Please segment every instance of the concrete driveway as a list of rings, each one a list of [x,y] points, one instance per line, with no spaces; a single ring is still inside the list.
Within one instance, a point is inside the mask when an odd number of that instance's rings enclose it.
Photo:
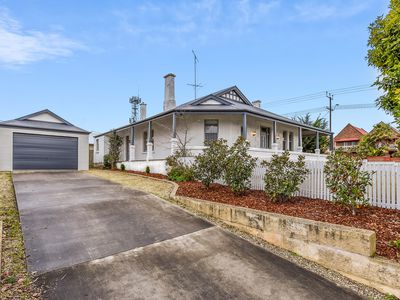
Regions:
[[[15,189],[23,228],[29,271],[38,273],[38,279],[47,289],[46,297],[53,299],[360,299],[355,295],[318,276],[276,256],[267,251],[190,214],[179,208],[151,195],[124,187],[85,173],[71,172],[55,173],[21,173],[13,175]]]

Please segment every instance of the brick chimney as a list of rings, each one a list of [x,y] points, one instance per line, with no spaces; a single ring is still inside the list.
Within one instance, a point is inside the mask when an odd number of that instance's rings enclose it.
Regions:
[[[164,76],[165,80],[165,91],[163,109],[165,111],[172,109],[176,107],[175,93],[174,82],[175,75],[171,73],[168,74]]]
[[[147,115],[146,117],[147,111],[147,104],[143,102],[140,105],[140,120],[142,120],[146,119]]]

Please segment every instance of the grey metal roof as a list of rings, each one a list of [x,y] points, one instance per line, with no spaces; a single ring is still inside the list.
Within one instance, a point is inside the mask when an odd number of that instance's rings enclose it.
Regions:
[[[139,121],[134,124],[137,125],[175,112],[182,113],[230,113],[234,114],[241,113],[248,113],[252,115],[277,121],[283,123],[301,127],[313,131],[318,131],[322,133],[331,134],[330,131],[304,124],[295,120],[288,118],[282,116],[254,106],[252,104],[244,95],[237,86],[233,86],[205,96],[185,103],[174,108],[160,113]],[[221,96],[232,90],[238,94],[243,101],[243,102],[225,98]],[[201,104],[209,100],[218,101],[221,105],[211,104]],[[129,124],[114,130],[124,129],[131,126],[133,124]],[[97,136],[100,136],[112,132],[109,131]]]
[[[0,122],[0,127],[8,127],[17,128],[34,129],[56,131],[79,133],[89,134],[90,132],[75,126],[57,115],[49,110],[46,109],[41,111],[18,118],[17,119]],[[28,119],[45,113],[49,114],[63,123],[48,122],[33,120]]]

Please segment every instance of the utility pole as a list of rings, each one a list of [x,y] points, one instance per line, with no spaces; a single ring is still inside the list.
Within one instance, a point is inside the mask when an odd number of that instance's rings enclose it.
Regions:
[[[327,108],[329,112],[329,131],[332,131],[332,113],[334,109],[333,107],[332,109],[333,95],[334,94],[332,94],[327,91],[326,92],[326,97],[328,98],[329,102],[329,106]]]
[[[329,106],[325,107],[328,109],[329,113],[329,131],[332,132],[332,113],[338,105],[334,105],[336,106],[332,107],[333,98],[333,94],[327,91],[326,92],[326,97],[328,98],[329,102]],[[333,151],[333,136],[334,135],[330,134],[330,150]]]

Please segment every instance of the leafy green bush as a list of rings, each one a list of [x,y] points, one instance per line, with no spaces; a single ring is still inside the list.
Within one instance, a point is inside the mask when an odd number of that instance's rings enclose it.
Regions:
[[[109,154],[105,154],[103,157],[103,168],[106,169],[111,169],[111,165],[110,158]]]
[[[194,173],[192,169],[189,167],[179,166],[177,167],[171,168],[169,172],[167,173],[168,179],[173,180],[171,181],[183,182],[190,181],[194,180]]]
[[[227,141],[223,139],[219,139],[217,140],[206,144],[207,148],[202,151],[204,152],[196,156],[194,166],[194,175],[197,180],[199,180],[207,187],[216,180],[221,179],[223,175],[225,166],[225,162],[227,155],[228,150]]]
[[[389,145],[393,143],[396,139],[396,136],[391,127],[388,123],[381,122],[375,125],[369,134],[363,136],[358,145],[358,152],[362,157],[373,156],[383,156],[389,154]]]
[[[120,157],[121,151],[121,147],[123,143],[123,141],[122,137],[117,134],[114,130],[108,137],[109,155],[109,159],[111,166],[112,169],[116,169],[116,165]]]
[[[150,167],[148,166],[146,166],[145,171],[145,173],[149,174],[150,172]]]
[[[125,171],[126,168],[124,164],[121,164],[120,169],[123,171]]]
[[[389,245],[396,248],[396,249],[400,250],[400,239],[396,240],[394,240],[389,242]]]
[[[360,206],[368,204],[364,197],[368,186],[371,185],[372,178],[370,172],[364,171],[361,170],[362,164],[362,160],[360,156],[353,157],[340,150],[337,150],[329,155],[326,163],[324,167],[324,171],[326,179],[326,184],[332,193],[334,200],[343,204],[351,206],[353,215],[356,213],[355,209]]]
[[[306,175],[308,174],[308,170],[305,166],[305,157],[301,155],[299,156],[297,161],[291,161],[289,152],[285,151],[282,155],[273,154],[271,161],[263,161],[262,165],[267,169],[264,177],[265,187],[265,193],[273,202],[286,200],[293,197],[294,193],[298,191],[301,184],[305,179]]]
[[[194,171],[192,167],[183,160],[183,157],[181,157],[180,153],[175,153],[175,154],[168,157],[167,158],[167,175],[169,180],[181,182],[184,181],[190,181],[194,180]]]
[[[256,164],[257,159],[251,156],[248,152],[250,144],[243,137],[239,137],[234,144],[230,147],[228,151],[227,156],[225,163],[225,174],[224,176],[226,184],[228,185],[235,194],[243,194],[250,186],[250,179],[253,170]]]

